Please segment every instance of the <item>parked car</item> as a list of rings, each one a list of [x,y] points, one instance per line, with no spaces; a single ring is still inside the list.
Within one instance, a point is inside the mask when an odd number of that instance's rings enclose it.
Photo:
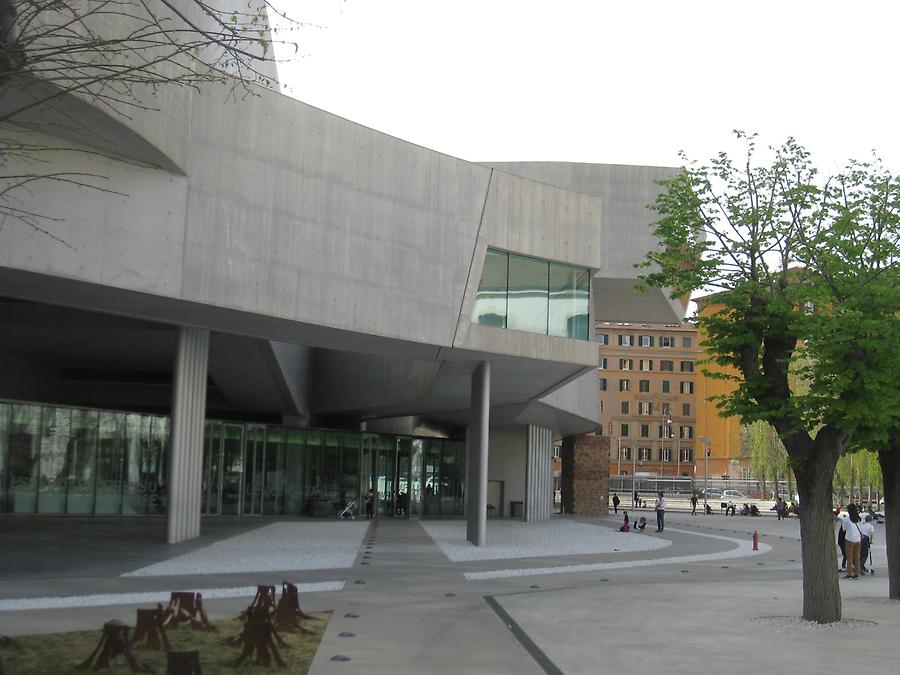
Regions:
[[[736,500],[740,499],[742,500],[747,498],[743,493],[738,490],[732,489],[725,489],[721,494],[722,498],[728,500]]]
[[[717,488],[708,488],[701,492],[701,496],[705,496],[709,500],[718,499],[722,499],[722,491]]]

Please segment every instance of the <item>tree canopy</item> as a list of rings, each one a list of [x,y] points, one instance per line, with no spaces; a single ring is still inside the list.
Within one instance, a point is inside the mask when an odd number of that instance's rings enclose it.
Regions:
[[[712,376],[733,380],[734,388],[718,402],[723,415],[738,415],[744,423],[767,422],[776,429],[788,453],[800,490],[804,567],[804,617],[822,622],[840,619],[840,597],[833,570],[835,554],[830,530],[831,484],[836,463],[858,432],[873,440],[886,440],[900,415],[898,319],[900,297],[900,181],[876,157],[868,162],[850,162],[844,171],[832,176],[820,175],[806,150],[793,139],[768,150],[770,157],[760,162],[755,136],[736,132],[747,150],[738,162],[722,152],[705,165],[686,160],[685,171],[664,183],[665,189],[654,206],[660,217],[653,227],[660,245],[646,257],[644,285],[671,288],[673,298],[702,288],[710,292],[710,310],[696,317],[710,359],[723,368]]]

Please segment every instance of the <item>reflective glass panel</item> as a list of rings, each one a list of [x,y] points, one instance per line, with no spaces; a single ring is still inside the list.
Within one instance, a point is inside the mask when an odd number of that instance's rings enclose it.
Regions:
[[[0,512],[5,513],[11,510],[9,503],[8,482],[8,460],[9,446],[10,416],[11,406],[8,404],[0,403]]]
[[[146,487],[148,494],[148,514],[161,514],[166,512],[166,499],[167,489],[166,476],[170,434],[170,427],[169,418],[165,417],[153,416],[151,420],[149,442],[144,460],[145,462]]]
[[[221,423],[215,422],[208,422],[205,426],[201,497],[201,513],[209,515],[218,514],[219,504],[219,485],[221,473],[220,469],[221,457]]]
[[[507,308],[507,276],[508,254],[501,252],[488,250],[486,256],[472,317],[472,322],[502,328],[506,326]]]
[[[96,461],[98,438],[98,428],[99,412],[90,410],[73,410],[71,418],[71,429],[68,445],[68,472],[67,513],[78,513],[85,514],[93,512],[96,480]]]
[[[507,328],[534,333],[546,334],[548,318],[548,278],[549,266],[548,262],[533,258],[509,254],[509,282]]]
[[[284,442],[285,430],[276,428],[267,429],[266,444],[265,469],[263,496],[263,515],[282,515],[284,511],[284,463],[285,447]]]
[[[262,501],[262,489],[264,474],[265,440],[263,427],[248,425],[245,430],[244,488],[243,501],[243,513],[249,515],[261,515]]]
[[[13,404],[12,409],[12,418],[9,437],[9,478],[11,511],[18,513],[34,513],[36,509],[39,472],[39,446],[41,435],[41,407],[35,406]]]
[[[341,465],[341,491],[340,504],[345,505],[351,501],[356,501],[358,508],[360,501],[360,481],[359,477],[360,463],[361,438],[359,434],[344,433],[343,438],[343,447]]]
[[[149,451],[152,423],[152,417],[138,414],[127,414],[126,419],[126,438],[125,442],[126,474],[122,507],[122,514],[146,514],[148,510],[148,502],[150,495],[150,480],[146,473],[146,456]],[[154,489],[153,494],[157,493],[159,489]]]
[[[410,496],[409,505],[410,515],[421,515],[423,491],[422,469],[423,451],[423,439],[413,439],[411,445],[411,465]]]
[[[423,439],[424,451],[424,464],[423,477],[425,485],[423,504],[423,515],[440,515],[440,498],[441,490],[439,470],[440,470],[441,450],[440,441],[432,439]]]
[[[96,491],[94,509],[95,514],[119,514],[121,511],[125,473],[125,414],[116,412],[101,412],[99,417],[98,436]]]
[[[588,269],[555,263],[550,263],[549,320],[549,334],[583,340],[588,339],[590,281]]]
[[[243,445],[243,425],[225,424],[223,428],[221,511],[222,515],[238,515],[241,511],[241,500],[243,492],[243,470],[244,466]]]
[[[288,429],[285,436],[285,461],[284,484],[284,513],[291,515],[303,515],[305,505],[304,468],[305,455],[304,448],[306,435],[304,431]]]
[[[40,479],[37,508],[39,513],[65,513],[66,507],[67,479],[67,451],[69,443],[71,409],[46,407],[43,412],[40,460]]]

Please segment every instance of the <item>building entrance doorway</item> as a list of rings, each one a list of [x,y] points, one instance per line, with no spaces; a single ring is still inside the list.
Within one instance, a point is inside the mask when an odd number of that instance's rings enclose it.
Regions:
[[[382,516],[405,517],[410,516],[411,488],[411,439],[382,438],[380,444],[377,440],[369,446],[378,445],[371,453],[373,486],[377,497],[377,514]]]

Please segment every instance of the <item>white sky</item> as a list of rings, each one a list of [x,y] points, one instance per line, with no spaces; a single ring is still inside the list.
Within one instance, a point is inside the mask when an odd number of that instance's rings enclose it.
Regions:
[[[815,163],[828,174],[850,158],[867,159],[875,148],[892,170],[900,171],[898,59],[900,2],[719,1],[489,0],[276,0],[292,18],[313,24],[299,30],[300,53],[279,69],[287,93],[314,106],[409,141],[472,161],[546,160],[679,166],[678,151],[684,149],[691,158],[705,160],[719,150],[732,149],[732,128],[759,132],[763,145],[779,144],[791,134],[812,152]]]

